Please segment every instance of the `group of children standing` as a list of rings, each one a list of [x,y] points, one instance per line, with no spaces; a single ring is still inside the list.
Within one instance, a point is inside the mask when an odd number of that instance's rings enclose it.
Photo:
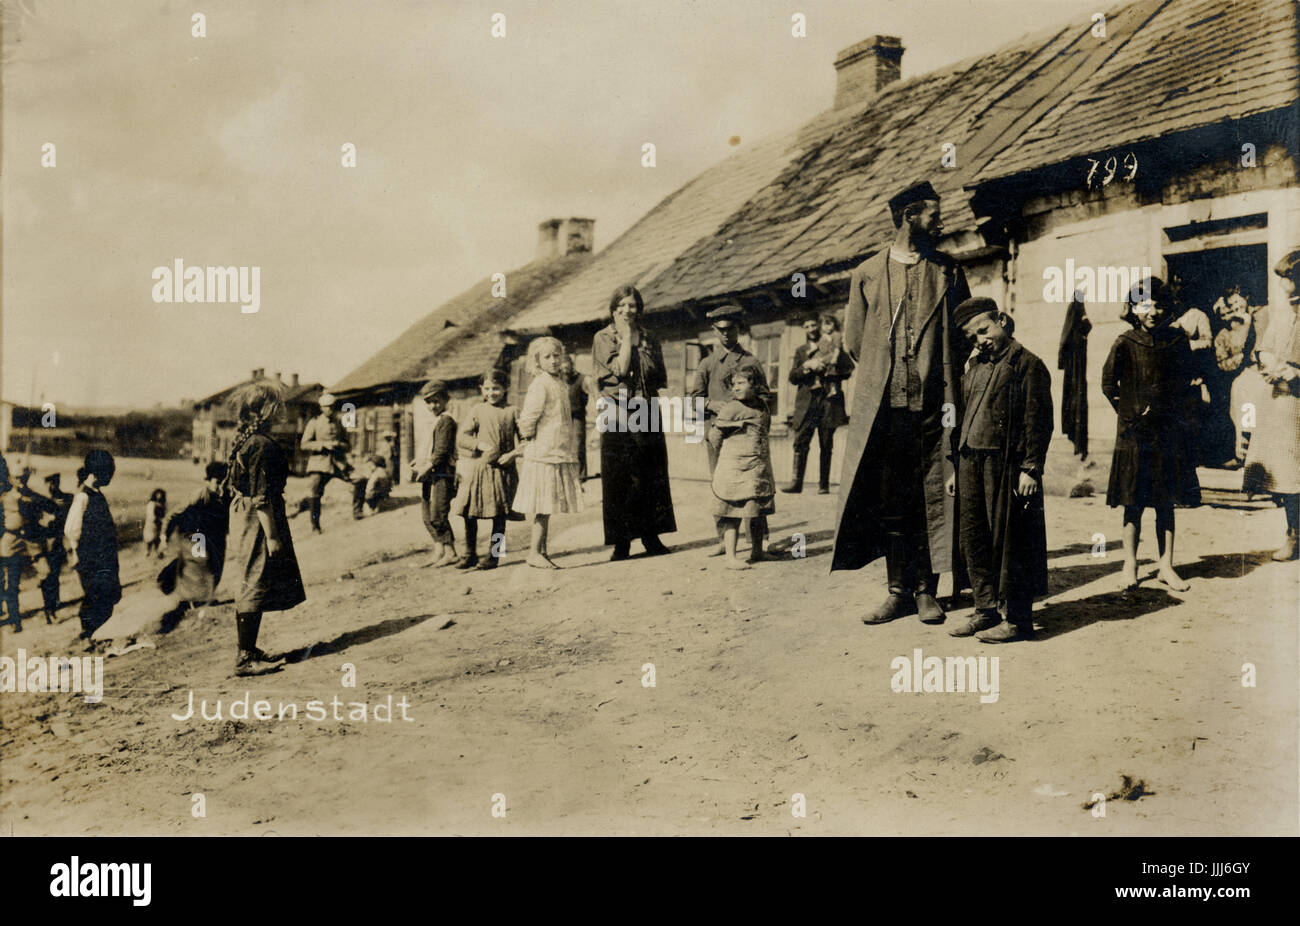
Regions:
[[[562,376],[568,356],[559,340],[544,336],[529,343],[528,368],[534,374],[520,410],[506,404],[508,380],[504,371],[495,368],[484,375],[480,384],[481,402],[473,406],[461,425],[448,413],[449,395],[446,385],[438,381],[427,382],[419,393],[434,418],[429,434],[412,466],[412,478],[422,483],[422,518],[434,542],[433,559],[427,566],[494,569],[504,553],[505,520],[533,516],[530,549],[524,562],[536,568],[557,569],[549,550],[550,515],[578,512],[583,509],[579,462],[579,434],[570,405],[570,387]],[[457,555],[450,519],[452,513],[465,518],[465,557]],[[488,519],[492,529],[486,557],[478,556],[478,523]]]

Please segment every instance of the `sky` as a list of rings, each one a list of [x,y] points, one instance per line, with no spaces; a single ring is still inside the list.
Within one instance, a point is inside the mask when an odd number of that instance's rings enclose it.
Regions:
[[[535,258],[538,222],[554,217],[593,217],[598,251],[666,196],[745,144],[796,127],[832,105],[835,52],[876,33],[901,36],[903,80],[990,50],[1008,41],[1109,8],[1092,0],[517,0],[474,2],[383,0],[5,0],[3,87],[3,306],[0,327],[0,397],[17,403],[49,401],[77,407],[170,405],[216,392],[260,368],[330,385],[423,315],[483,278],[521,266]],[[258,267],[261,307],[242,313],[239,303],[155,303],[154,269],[180,259],[188,266]],[[640,164],[645,142],[656,144],[656,166]],[[356,167],[343,166],[343,144],[356,145]],[[806,18],[806,37],[791,35],[796,12]],[[204,13],[206,37],[193,36],[195,12]],[[504,14],[505,37],[491,35],[496,13]],[[54,166],[42,166],[45,144],[54,144]]]

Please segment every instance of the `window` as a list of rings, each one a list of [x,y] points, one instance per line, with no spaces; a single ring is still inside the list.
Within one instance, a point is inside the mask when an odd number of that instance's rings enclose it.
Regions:
[[[753,352],[762,367],[772,394],[770,410],[774,419],[779,418],[781,386],[781,347],[782,337],[779,333],[755,335],[753,339]]]

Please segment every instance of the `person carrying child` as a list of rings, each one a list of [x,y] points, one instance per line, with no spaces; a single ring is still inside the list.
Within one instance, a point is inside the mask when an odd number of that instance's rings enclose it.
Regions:
[[[1185,332],[1170,323],[1177,313],[1174,296],[1162,279],[1153,276],[1144,278],[1131,289],[1121,317],[1134,327],[1117,338],[1103,367],[1102,391],[1119,416],[1106,504],[1123,508],[1124,559],[1121,576],[1125,588],[1137,585],[1137,550],[1143,509],[1155,508],[1159,561],[1157,580],[1172,591],[1185,591],[1190,585],[1174,571],[1175,506],[1193,507],[1200,504],[1200,488],[1195,468],[1198,454],[1192,440],[1191,381],[1196,373]]]
[[[497,538],[504,538],[505,525],[518,483],[514,462],[519,453],[516,443],[518,438],[517,409],[505,404],[508,380],[505,370],[493,368],[483,376],[480,387],[483,401],[470,409],[468,419],[459,427],[457,443],[460,455],[457,465],[458,490],[451,509],[464,517],[467,556],[456,566],[460,569],[491,569],[499,565],[500,549]],[[481,560],[477,556],[478,519],[491,519],[491,532],[487,557]]]
[[[528,365],[535,373],[518,417],[518,431],[524,440],[523,463],[513,510],[534,516],[530,551],[526,559],[528,565],[538,568],[555,569],[560,567],[549,558],[548,538],[550,515],[557,513],[576,513],[583,509],[577,457],[577,436],[571,412],[568,387],[562,377],[566,350],[556,338],[542,337],[531,341],[528,350]]]
[[[948,494],[957,496],[959,545],[973,592],[976,613],[949,631],[951,636],[974,636],[983,642],[1000,643],[1033,638],[1031,611],[1034,597],[1047,593],[1047,552],[1042,480],[1045,458],[1054,425],[1049,371],[1043,361],[1013,339],[1014,321],[990,298],[976,297],[961,302],[954,311],[954,320],[976,351],[962,379],[964,414],[951,439],[955,472],[945,483]]]
[[[776,489],[769,449],[770,414],[760,391],[764,385],[761,373],[752,367],[737,367],[728,376],[733,399],[721,407],[712,422],[707,438],[717,454],[717,464],[713,473],[712,488],[716,500],[713,509],[723,541],[725,552],[724,564],[729,568],[744,569],[764,558],[763,543],[767,530],[766,516],[775,512],[774,497]],[[747,561],[737,558],[736,551],[740,521],[749,518],[751,551]]]
[[[422,442],[419,454],[411,465],[412,479],[422,484],[421,517],[433,541],[433,557],[426,565],[438,567],[456,564],[459,560],[455,549],[454,536],[450,522],[450,513],[455,477],[456,421],[448,414],[449,392],[444,382],[430,379],[419,392],[433,418],[428,437]]]

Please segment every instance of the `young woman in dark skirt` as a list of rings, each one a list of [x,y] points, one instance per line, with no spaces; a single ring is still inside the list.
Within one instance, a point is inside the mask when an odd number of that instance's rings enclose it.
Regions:
[[[256,381],[240,388],[232,398],[239,425],[233,444],[226,486],[231,498],[229,523],[232,537],[237,537],[236,567],[242,569],[242,584],[235,603],[238,649],[235,671],[236,676],[260,675],[279,669],[283,663],[268,658],[256,645],[263,612],[287,610],[305,601],[305,593],[285,511],[284,491],[289,471],[288,458],[278,443],[270,437],[271,426],[284,410],[279,390],[265,381]]]
[[[606,428],[601,434],[601,478],[605,543],[614,546],[611,562],[628,559],[631,540],[640,538],[648,555],[660,555],[670,552],[658,536],[676,530],[668,473],[667,447],[662,428],[635,427],[622,431]],[[614,291],[609,304],[611,323],[595,334],[592,348],[595,378],[607,420],[633,420],[638,405],[645,409],[639,417],[649,423],[648,399],[657,399],[659,390],[667,386],[666,370],[660,343],[642,330],[640,317],[644,307],[642,297],[634,286],[626,285]],[[620,403],[628,406],[624,411],[617,408]]]
[[[1125,587],[1137,585],[1137,553],[1143,509],[1154,507],[1159,555],[1157,581],[1174,591],[1185,591],[1190,585],[1173,570],[1175,506],[1191,507],[1200,504],[1200,488],[1195,469],[1197,463],[1191,385],[1195,372],[1186,333],[1170,323],[1177,314],[1172,294],[1162,279],[1149,276],[1131,289],[1122,317],[1134,327],[1117,338],[1103,367],[1102,390],[1119,416],[1106,504],[1123,508],[1124,559],[1121,579]]]

